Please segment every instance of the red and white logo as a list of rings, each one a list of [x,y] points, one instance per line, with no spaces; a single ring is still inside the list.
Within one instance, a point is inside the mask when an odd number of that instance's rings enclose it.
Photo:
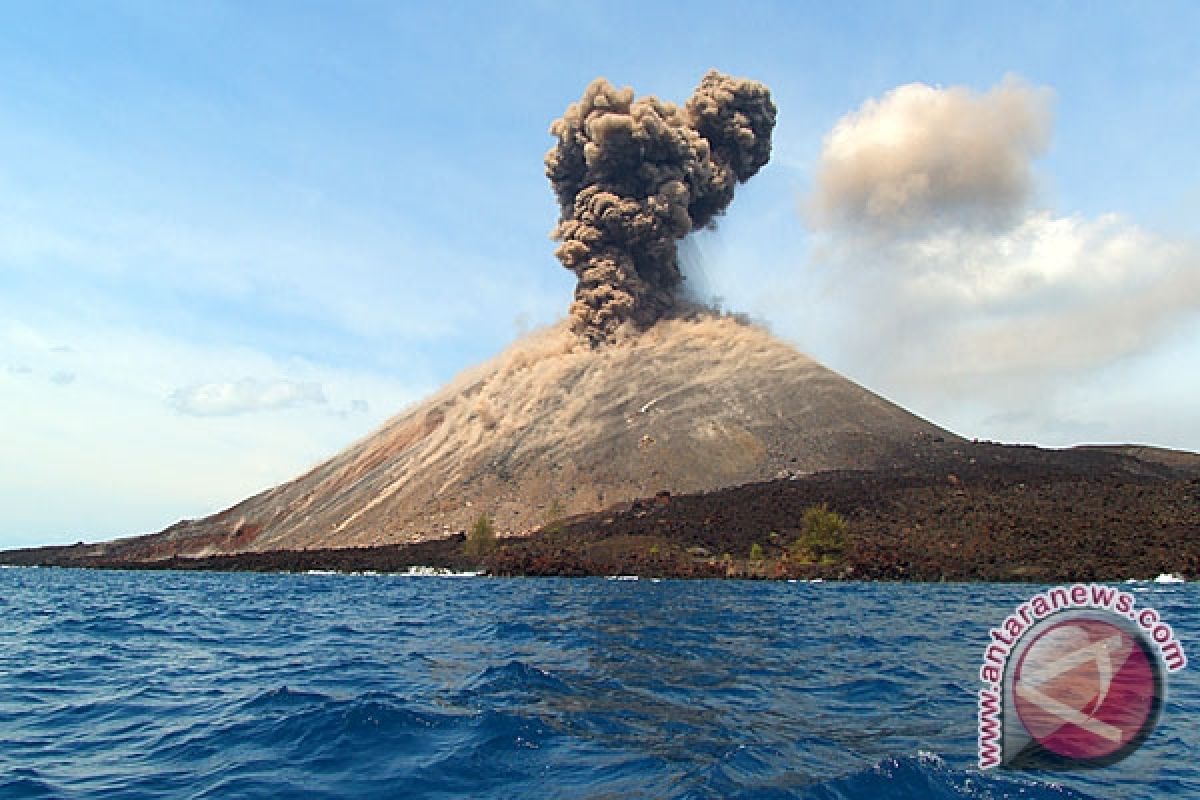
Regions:
[[[1018,606],[1002,623],[990,630],[979,675],[984,684],[979,694],[979,767],[1048,768],[1098,767],[1116,762],[1134,752],[1154,730],[1165,699],[1166,675],[1183,669],[1188,662],[1182,646],[1155,608],[1139,607],[1134,594],[1101,584],[1078,584],[1045,589]]]
[[[1013,695],[1016,714],[1029,737],[1046,749],[1065,758],[1083,761],[1108,759],[1144,736],[1154,724],[1162,682],[1139,637],[1108,622],[1094,619],[1081,619],[1053,624],[1033,633],[1029,645],[1020,658],[1013,674]]]

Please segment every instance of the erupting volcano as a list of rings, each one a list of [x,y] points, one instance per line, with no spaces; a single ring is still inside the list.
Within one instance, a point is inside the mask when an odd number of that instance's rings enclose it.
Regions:
[[[180,555],[354,547],[426,541],[462,531],[481,513],[489,514],[502,536],[526,533],[545,523],[549,516],[597,511],[661,492],[698,492],[832,469],[867,469],[903,465],[931,441],[956,441],[956,437],[848,381],[757,327],[684,301],[677,242],[693,230],[712,225],[732,202],[735,186],[756,174],[769,160],[776,110],[765,85],[710,71],[682,107],[597,79],[549,130],[557,142],[546,156],[546,172],[560,205],[560,217],[553,231],[559,261],[579,277],[567,321],[523,338],[487,364],[468,370],[438,393],[388,422],[380,430],[305,474],[208,518],[181,522],[158,534],[89,547],[89,555],[148,560]]]

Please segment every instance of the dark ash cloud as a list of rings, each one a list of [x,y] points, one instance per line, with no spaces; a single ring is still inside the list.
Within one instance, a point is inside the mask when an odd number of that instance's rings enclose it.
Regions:
[[[675,308],[682,279],[675,243],[694,229],[709,226],[731,203],[736,183],[747,181],[769,160],[776,109],[764,84],[709,71],[683,108],[651,96],[635,99],[632,88],[617,89],[600,77],[588,86],[580,102],[572,104],[550,129],[559,142],[546,156],[546,172],[560,204],[560,219],[551,236],[561,243],[555,254],[578,278],[571,315],[573,329],[595,345],[610,340],[627,323],[644,330]]]

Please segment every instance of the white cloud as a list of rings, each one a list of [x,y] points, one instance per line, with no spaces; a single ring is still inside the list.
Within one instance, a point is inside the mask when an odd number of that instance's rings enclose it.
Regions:
[[[234,382],[220,382],[197,384],[176,389],[168,398],[168,403],[180,413],[196,416],[229,416],[250,413],[326,404],[326,397],[322,386],[315,382],[296,382],[288,380],[261,381],[254,378],[244,378]]]
[[[1094,368],[1149,349],[1200,308],[1200,253],[1185,244],[1167,241],[1111,215],[1095,220],[1031,212],[1013,228],[992,234],[951,228],[917,240],[899,240],[867,250],[854,241],[834,239],[825,253],[838,271],[866,274],[852,282],[862,333],[908,344],[888,361],[893,375],[929,380],[940,375],[985,375],[1039,372],[1061,375],[1063,371]]]
[[[828,295],[837,306],[837,363],[843,370],[916,409],[971,420],[967,435],[991,436],[994,424],[1011,436],[1020,421],[1041,420],[1025,437],[1058,443],[1083,430],[1119,429],[1119,421],[1077,418],[1083,403],[1078,386],[1110,393],[1109,382],[1120,380],[1113,367],[1148,358],[1200,318],[1200,246],[1158,235],[1112,212],[1091,218],[1038,207],[1033,159],[1044,150],[1049,131],[1048,92],[1009,79],[987,93],[912,84],[892,91],[839,120],[825,141],[813,188],[805,203],[814,240],[812,263],[828,279]],[[1116,391],[1128,394],[1138,387],[1121,386]],[[770,316],[787,318],[777,306]]]

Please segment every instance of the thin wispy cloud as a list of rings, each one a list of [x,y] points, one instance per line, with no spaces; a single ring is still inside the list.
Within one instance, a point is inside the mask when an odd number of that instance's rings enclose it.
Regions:
[[[286,380],[263,381],[253,378],[244,378],[237,381],[198,384],[179,388],[170,394],[167,401],[170,406],[180,413],[201,417],[234,416],[325,404],[327,400],[322,386],[315,382],[297,382]]]

